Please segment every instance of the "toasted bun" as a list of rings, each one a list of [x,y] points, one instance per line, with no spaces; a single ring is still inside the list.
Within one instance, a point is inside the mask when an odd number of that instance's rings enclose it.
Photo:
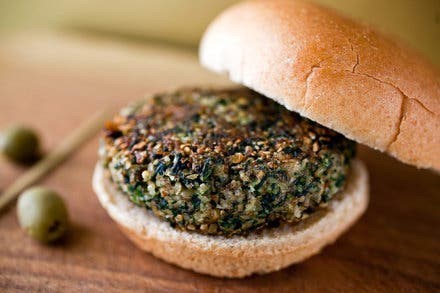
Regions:
[[[207,30],[202,40],[200,48],[200,59],[202,64],[215,71],[229,73],[231,79],[275,100],[287,108],[341,133],[347,137],[390,154],[402,161],[419,167],[440,169],[440,73],[415,53],[365,26],[356,23],[320,6],[302,1],[280,0],[242,2],[230,8],[217,17]]]
[[[363,164],[355,159],[352,166],[352,171],[345,190],[340,199],[333,199],[330,203],[328,209],[314,214],[296,225],[285,225],[279,228],[273,228],[246,236],[235,236],[228,238],[221,236],[211,236],[177,230],[173,228],[166,222],[156,217],[144,208],[135,205],[128,200],[126,196],[115,189],[105,175],[102,167],[99,163],[94,171],[93,186],[101,204],[126,235],[137,245],[142,249],[166,261],[197,272],[222,277],[242,277],[255,273],[266,273],[278,270],[303,260],[319,252],[324,246],[333,242],[358,219],[365,210],[368,202],[368,174]]]

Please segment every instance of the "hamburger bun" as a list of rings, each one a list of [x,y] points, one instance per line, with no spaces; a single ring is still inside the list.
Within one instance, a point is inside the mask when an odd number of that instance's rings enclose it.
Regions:
[[[107,177],[102,166],[98,162],[93,177],[93,187],[101,204],[111,217],[119,226],[124,233],[140,248],[168,262],[194,271],[219,277],[243,277],[256,273],[266,273],[278,270],[303,260],[319,252],[324,246],[333,242],[357,220],[364,212],[368,203],[368,176],[365,166],[358,160],[354,160],[349,178],[345,189],[339,197],[332,199],[326,209],[313,214],[308,218],[295,225],[285,225],[277,228],[267,229],[244,236],[234,236],[230,237],[205,235],[174,229],[166,222],[154,216],[144,208],[135,205],[123,194],[114,187]]]
[[[280,0],[266,1],[244,1],[228,9],[215,19],[206,31],[200,46],[200,59],[202,64],[213,71],[227,73],[231,79],[281,103],[287,108],[336,131],[358,142],[388,153],[400,160],[418,167],[440,169],[440,74],[436,69],[416,53],[370,28],[343,17],[328,9],[302,1]]]

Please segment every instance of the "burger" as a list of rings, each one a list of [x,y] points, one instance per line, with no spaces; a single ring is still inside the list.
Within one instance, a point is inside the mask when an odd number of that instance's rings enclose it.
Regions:
[[[228,9],[215,19],[206,32],[200,45],[200,60],[203,65],[216,72],[229,74],[231,79],[241,85],[235,88],[188,88],[155,95],[126,107],[105,125],[92,185],[101,204],[130,239],[142,249],[170,263],[205,274],[224,277],[238,277],[275,271],[304,260],[334,241],[360,218],[367,208],[369,191],[368,174],[364,165],[356,156],[356,143],[361,143],[389,154],[404,162],[420,168],[440,169],[440,75],[429,63],[412,51],[365,26],[356,23],[322,7],[302,1],[275,0],[242,2]]]

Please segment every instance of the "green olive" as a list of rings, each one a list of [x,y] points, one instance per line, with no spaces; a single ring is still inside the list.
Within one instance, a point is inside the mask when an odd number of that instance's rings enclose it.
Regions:
[[[67,228],[68,222],[68,213],[62,198],[55,192],[46,188],[40,187],[34,187],[22,193],[18,199],[17,208],[17,214],[19,223],[22,229],[31,237],[45,243],[53,242],[63,236]]]
[[[36,160],[39,155],[39,140],[37,134],[31,129],[21,126],[14,126],[3,131],[0,135],[0,151],[8,158],[13,161],[17,163],[29,163]]]

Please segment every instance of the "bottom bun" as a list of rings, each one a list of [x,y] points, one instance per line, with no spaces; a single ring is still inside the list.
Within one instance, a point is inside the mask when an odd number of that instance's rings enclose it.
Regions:
[[[115,188],[107,178],[103,168],[99,163],[96,167],[93,179],[93,186],[100,202],[114,220],[134,243],[142,249],[166,261],[187,269],[202,273],[220,277],[244,277],[255,273],[261,274],[279,270],[292,264],[300,262],[317,253],[326,245],[332,243],[358,219],[366,209],[368,202],[368,174],[362,162],[354,160],[352,164],[351,173],[344,192],[338,197],[330,201],[327,209],[315,212],[311,216],[297,224],[291,225],[285,224],[280,227],[267,229],[244,236],[238,236],[228,237],[203,235],[174,229],[168,223],[156,217],[149,211],[130,202],[127,197]]]

